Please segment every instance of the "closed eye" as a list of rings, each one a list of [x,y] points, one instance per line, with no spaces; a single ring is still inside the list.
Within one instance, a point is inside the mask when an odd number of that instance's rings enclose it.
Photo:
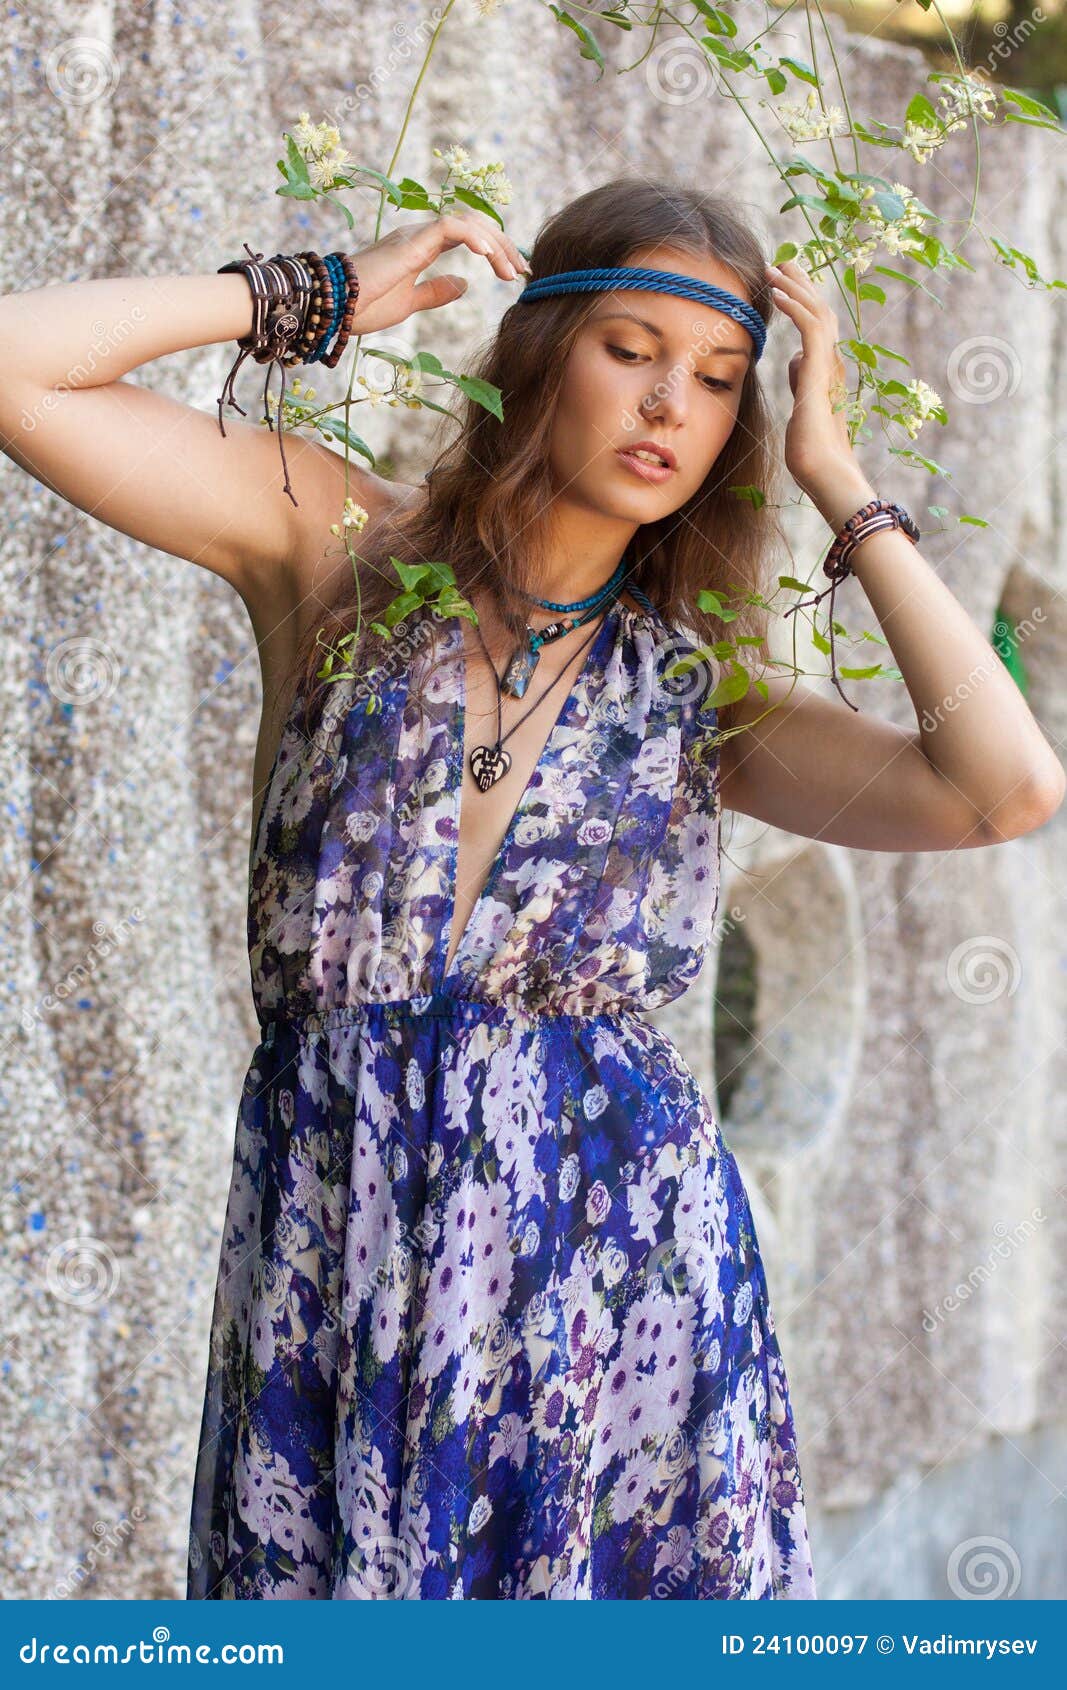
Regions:
[[[702,375],[701,379],[710,389],[728,392],[733,390],[733,383],[721,379]],[[608,344],[607,350],[624,361],[630,362],[643,356],[631,350]]]

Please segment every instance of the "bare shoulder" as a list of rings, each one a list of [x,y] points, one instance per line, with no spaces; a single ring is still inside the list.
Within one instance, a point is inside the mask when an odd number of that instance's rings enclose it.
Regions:
[[[341,520],[346,496],[368,511],[367,535],[396,512],[425,494],[425,486],[393,481],[366,468],[315,439],[299,435],[285,439],[292,487],[297,501],[290,518],[288,552],[283,568],[261,573],[243,596],[268,680],[278,668],[287,670],[315,618],[321,615],[352,571],[343,542],[329,530]]]
[[[425,495],[425,486],[391,481],[349,462],[346,484],[344,456],[304,436],[286,446],[292,485],[299,504],[293,511],[292,546],[285,567],[260,576],[243,596],[258,648],[262,685],[262,709],[255,761],[255,784],[258,797],[268,774],[287,717],[295,698],[295,665],[309,635],[324,619],[325,610],[351,575],[351,565],[342,541],[330,533],[330,525],[340,521],[346,495],[368,510],[367,535],[396,512]]]

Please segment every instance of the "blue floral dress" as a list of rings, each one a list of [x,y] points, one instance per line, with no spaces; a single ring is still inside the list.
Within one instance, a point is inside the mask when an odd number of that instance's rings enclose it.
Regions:
[[[369,709],[354,680],[336,683],[312,738],[299,732],[296,699],[280,742],[253,845],[248,918],[252,986],[262,1031],[241,1097],[219,1266],[189,1538],[189,1598],[476,1599],[814,1598],[815,1589],[790,1402],[748,1198],[710,1106],[675,1045],[641,1015],[684,992],[705,960],[718,899],[719,808],[716,716],[670,666],[693,645],[648,608],[610,607],[547,739],[447,973],[463,757],[465,624],[434,616],[437,652],[417,650]],[[422,710],[409,697],[411,667],[423,663]]]

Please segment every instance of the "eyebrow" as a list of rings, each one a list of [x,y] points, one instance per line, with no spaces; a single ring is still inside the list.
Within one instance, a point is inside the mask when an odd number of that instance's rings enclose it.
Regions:
[[[617,318],[638,324],[647,330],[660,341],[664,339],[663,332],[654,323],[635,314],[623,311],[613,311],[598,314],[590,320],[597,322],[604,322]],[[739,356],[750,359],[752,349],[748,346],[713,346],[708,349],[708,355],[720,355]]]

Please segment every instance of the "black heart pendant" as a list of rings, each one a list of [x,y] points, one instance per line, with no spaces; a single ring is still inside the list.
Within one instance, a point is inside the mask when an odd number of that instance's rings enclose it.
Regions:
[[[470,755],[469,762],[472,773],[480,791],[485,792],[510,769],[512,760],[509,753],[500,746],[476,746]]]

